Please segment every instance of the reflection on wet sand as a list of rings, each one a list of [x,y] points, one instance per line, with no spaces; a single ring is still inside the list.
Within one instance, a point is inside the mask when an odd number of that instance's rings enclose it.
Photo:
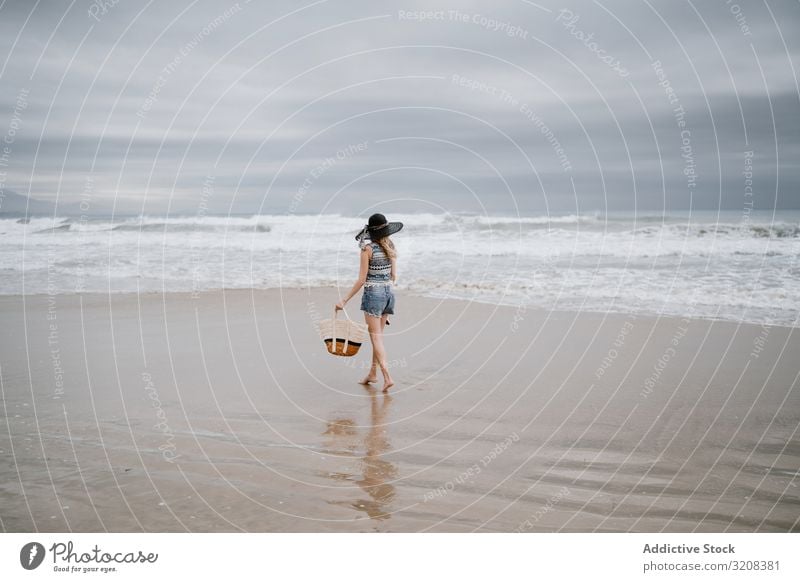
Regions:
[[[370,410],[370,424],[363,440],[359,438],[357,424],[351,419],[341,418],[330,421],[324,434],[331,439],[331,448],[341,450],[347,456],[353,455],[360,460],[361,475],[356,475],[345,472],[332,473],[328,476],[336,480],[345,480],[355,482],[369,497],[355,500],[347,504],[367,514],[371,519],[384,520],[391,517],[388,506],[396,496],[395,487],[391,484],[397,475],[397,467],[381,456],[391,448],[385,427],[385,420],[392,398],[388,395],[380,396],[371,388],[369,392]],[[360,447],[364,451],[362,457],[357,452]]]

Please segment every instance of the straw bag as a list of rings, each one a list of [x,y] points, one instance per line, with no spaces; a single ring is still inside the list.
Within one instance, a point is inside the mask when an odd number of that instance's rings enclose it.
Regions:
[[[338,320],[338,310],[334,309],[334,318],[322,320],[319,325],[319,333],[325,344],[328,352],[334,355],[349,357],[357,354],[362,344],[367,340],[368,334],[368,329],[366,324],[353,321],[345,313],[346,319]]]

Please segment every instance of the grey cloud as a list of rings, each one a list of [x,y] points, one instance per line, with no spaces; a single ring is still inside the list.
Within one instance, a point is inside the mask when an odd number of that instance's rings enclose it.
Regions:
[[[691,203],[703,208],[739,208],[743,151],[754,150],[762,203],[791,207],[800,207],[798,155],[800,109],[796,81],[800,8],[796,2],[743,3],[737,16],[726,3],[620,2],[540,3],[546,11],[525,2],[322,2],[304,9],[294,2],[173,2],[145,10],[137,3],[120,1],[94,19],[87,14],[93,2],[77,1],[71,11],[61,2],[9,0],[0,11],[0,57],[6,62],[0,106],[0,133],[10,125],[19,91],[28,90],[5,186],[43,199],[76,201],[90,173],[98,200],[117,200],[121,208],[137,212],[146,193],[148,211],[194,211],[206,176],[215,175],[214,209],[286,211],[314,167],[349,144],[368,142],[367,150],[343,160],[313,182],[302,202],[303,211],[355,212],[371,199],[419,198],[408,207],[435,205],[502,212],[519,205],[528,211],[684,207]],[[651,64],[659,59],[678,104],[685,109],[698,181],[694,193],[688,191],[675,108]],[[435,10],[445,18],[421,22],[400,17],[399,11]],[[622,76],[601,59],[616,59],[628,75]],[[571,25],[558,12],[563,8],[579,18]],[[466,21],[449,15],[458,9]]]

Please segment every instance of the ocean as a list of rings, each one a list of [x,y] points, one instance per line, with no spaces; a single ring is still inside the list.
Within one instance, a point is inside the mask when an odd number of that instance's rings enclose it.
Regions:
[[[800,211],[756,212],[697,212],[558,214],[534,216],[494,216],[455,214],[414,214],[389,216],[406,224],[404,230],[393,237],[399,252],[398,292],[524,307],[567,310],[709,318],[750,323],[797,326],[800,303]],[[226,288],[301,288],[351,284],[358,273],[358,248],[354,239],[365,218],[326,214],[322,215],[282,215],[95,218],[32,218],[28,224],[16,219],[0,219],[0,294],[34,294],[146,292],[197,292]]]

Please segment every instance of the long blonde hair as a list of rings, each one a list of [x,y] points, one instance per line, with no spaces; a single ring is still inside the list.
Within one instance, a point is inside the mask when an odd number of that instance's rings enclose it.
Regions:
[[[395,259],[397,256],[396,248],[395,247],[389,236],[385,236],[373,241],[379,245],[388,258]]]

